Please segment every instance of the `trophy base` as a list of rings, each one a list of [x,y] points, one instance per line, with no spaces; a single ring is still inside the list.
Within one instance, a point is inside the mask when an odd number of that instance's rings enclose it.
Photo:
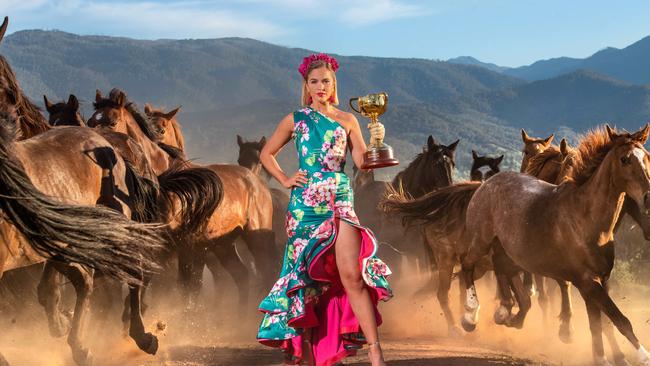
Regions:
[[[391,147],[383,143],[382,146],[376,147],[370,147],[364,155],[364,162],[361,167],[363,169],[374,169],[388,167],[398,165],[399,161],[393,157],[393,151]]]

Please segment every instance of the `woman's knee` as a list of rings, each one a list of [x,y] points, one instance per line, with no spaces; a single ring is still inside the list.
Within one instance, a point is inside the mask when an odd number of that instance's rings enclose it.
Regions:
[[[363,288],[364,284],[360,269],[359,270],[358,265],[348,265],[343,267],[339,267],[339,274],[343,285],[346,290],[359,290]]]

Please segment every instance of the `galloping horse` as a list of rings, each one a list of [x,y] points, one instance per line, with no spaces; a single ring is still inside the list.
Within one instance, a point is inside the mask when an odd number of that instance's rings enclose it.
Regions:
[[[0,121],[1,143],[0,166],[2,209],[7,221],[2,221],[0,231],[3,244],[0,248],[3,271],[34,263],[39,263],[50,257],[55,258],[46,265],[46,272],[56,268],[67,275],[78,293],[72,326],[68,338],[75,361],[80,364],[89,364],[93,358],[82,342],[92,284],[93,268],[131,283],[130,292],[138,293],[143,276],[154,266],[151,256],[158,252],[162,241],[151,228],[125,219],[136,209],[139,198],[129,168],[104,138],[87,128],[62,127],[52,130],[34,104],[24,95],[6,59],[0,55],[0,111],[6,115]],[[140,348],[152,353],[157,351],[157,338],[145,332],[139,310],[134,303],[130,334]],[[64,318],[56,318],[49,324],[52,334],[63,334],[66,327]],[[39,300],[53,298],[46,293],[48,287],[39,287]],[[0,29],[0,42],[6,29],[8,21],[6,17]],[[87,207],[96,203],[111,208]],[[74,203],[87,206],[70,206]]]
[[[201,285],[206,250],[211,250],[219,258],[227,257],[234,250],[233,241],[241,235],[254,256],[256,266],[265,282],[275,277],[280,255],[274,245],[272,226],[272,202],[270,193],[263,181],[248,169],[234,165],[220,164],[204,166],[218,175],[223,185],[223,197],[219,207],[212,212],[203,232],[188,239],[188,247],[178,251],[180,278],[189,292],[188,297],[191,306]],[[169,113],[164,116],[153,115],[150,106],[144,109],[151,114],[144,118],[137,118],[138,114],[133,111],[123,92],[113,89],[108,98],[102,98],[99,92],[96,97],[96,110],[88,122],[88,126],[104,126],[126,134],[149,147],[145,149],[152,152],[151,156],[155,158],[161,146],[165,151],[184,156],[184,144],[179,124],[172,118],[171,128],[156,128],[160,118],[170,117]],[[247,300],[247,288],[240,287],[239,297],[243,307]],[[169,146],[160,142],[169,141]],[[170,158],[163,155],[162,159]],[[174,139],[166,140],[169,136]],[[152,166],[158,165],[153,161]]]
[[[471,238],[468,254],[463,261],[462,272],[467,288],[466,312],[462,324],[467,331],[475,329],[478,318],[479,303],[472,276],[475,263],[495,245],[499,245],[514,262],[525,270],[552,278],[569,281],[577,287],[586,304],[592,336],[592,348],[595,365],[606,365],[602,340],[601,310],[638,351],[639,363],[650,366],[650,355],[641,345],[633,330],[630,322],[617,307],[604,286],[612,270],[614,257],[613,234],[626,194],[646,212],[650,209],[650,174],[648,153],[643,146],[650,132],[650,124],[642,129],[634,133],[618,133],[607,126],[589,133],[579,144],[563,182],[556,186],[527,175],[507,172],[498,174],[487,181],[475,192],[468,206],[466,225]]]

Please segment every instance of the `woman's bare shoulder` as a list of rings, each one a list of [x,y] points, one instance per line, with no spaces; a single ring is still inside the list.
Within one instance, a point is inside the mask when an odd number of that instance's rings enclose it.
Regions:
[[[344,123],[344,125],[346,125],[348,130],[349,130],[359,123],[355,115],[349,112],[344,111],[340,110],[337,110],[337,116],[339,121]]]

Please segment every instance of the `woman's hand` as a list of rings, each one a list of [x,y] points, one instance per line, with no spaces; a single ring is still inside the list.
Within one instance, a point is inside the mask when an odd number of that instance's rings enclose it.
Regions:
[[[292,177],[285,179],[282,183],[282,184],[285,188],[289,188],[289,189],[295,186],[298,187],[303,187],[303,184],[307,184],[308,183],[308,179],[306,177],[307,173],[306,171],[298,170]]]
[[[375,122],[377,123],[370,123],[368,126],[370,132],[371,140],[380,141],[384,139],[385,135],[385,129],[383,124],[379,122]]]

